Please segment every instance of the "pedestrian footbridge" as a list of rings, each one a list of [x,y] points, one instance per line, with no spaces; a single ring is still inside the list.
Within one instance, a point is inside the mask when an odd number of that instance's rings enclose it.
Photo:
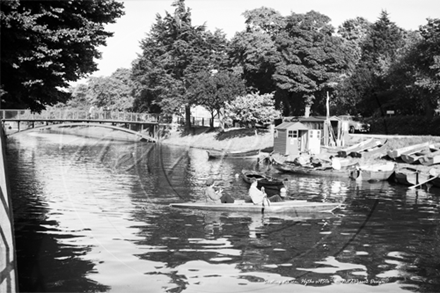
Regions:
[[[29,110],[0,110],[0,117],[4,129],[15,129],[14,133],[38,129],[52,128],[57,126],[64,127],[90,126],[108,128],[125,132],[130,133],[136,136],[141,140],[156,142],[159,138],[161,127],[168,125],[167,123],[160,123],[160,116],[156,114],[123,112],[119,111],[93,111],[53,110],[47,110],[40,113],[33,113]]]

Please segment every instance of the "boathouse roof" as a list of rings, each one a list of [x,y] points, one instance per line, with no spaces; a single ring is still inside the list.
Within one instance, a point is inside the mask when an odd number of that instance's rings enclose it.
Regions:
[[[307,130],[311,129],[302,123],[298,122],[284,122],[275,127],[275,128],[279,130],[280,129],[284,129],[295,130],[293,129],[300,130]]]
[[[301,116],[292,116],[290,117],[284,117],[284,121],[289,122],[287,121],[294,122],[319,122],[323,123],[326,119],[326,116],[311,116],[307,117]],[[342,119],[336,116],[330,116],[329,119],[331,121],[339,121]]]

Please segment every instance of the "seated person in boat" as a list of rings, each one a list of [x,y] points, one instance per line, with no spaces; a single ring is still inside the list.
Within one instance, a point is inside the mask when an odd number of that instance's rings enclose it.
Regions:
[[[287,199],[287,191],[285,187],[283,187],[280,189],[280,193],[279,195],[281,199],[281,201],[283,201]]]
[[[210,204],[230,203],[234,203],[234,199],[230,196],[226,194],[222,194],[222,189],[214,190],[215,183],[214,179],[210,178],[208,178],[206,182],[206,187],[205,192],[206,202]]]
[[[270,202],[276,202],[283,201],[283,200],[280,195],[275,195],[268,198],[263,186],[260,191],[257,187],[258,185],[258,181],[254,180],[251,184],[249,191],[249,195],[250,199],[255,205],[258,204],[262,204],[269,205]]]

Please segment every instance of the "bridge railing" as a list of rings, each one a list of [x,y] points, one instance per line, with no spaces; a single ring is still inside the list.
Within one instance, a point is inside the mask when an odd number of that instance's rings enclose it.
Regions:
[[[102,120],[129,122],[159,122],[160,118],[159,114],[141,113],[137,113],[114,111],[87,111],[65,110],[45,110],[40,113],[33,113],[29,110],[0,110],[0,119],[27,120],[49,120],[53,119],[60,120]]]

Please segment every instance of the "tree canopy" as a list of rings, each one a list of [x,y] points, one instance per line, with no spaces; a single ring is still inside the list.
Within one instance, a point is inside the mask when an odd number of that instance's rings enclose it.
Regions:
[[[245,94],[246,90],[244,82],[240,75],[231,71],[203,71],[197,74],[189,90],[194,98],[195,103],[205,107],[211,114],[210,126],[213,128],[214,122],[215,115],[222,116],[221,110],[224,109],[227,103],[232,101],[238,96]]]
[[[274,103],[273,94],[268,94],[250,93],[250,94],[239,96],[232,101],[226,103],[225,112],[225,116],[229,118],[234,121],[238,121],[242,123],[248,123],[254,126],[258,122],[265,122],[274,120],[280,116],[280,112],[274,108]]]
[[[213,33],[206,31],[205,26],[192,26],[190,9],[185,7],[184,0],[178,0],[171,5],[176,8],[173,15],[166,12],[164,19],[160,15],[156,15],[156,21],[147,37],[141,41],[142,54],[134,63],[132,77],[136,84],[136,106],[144,109],[149,108],[153,105],[159,106],[161,111],[167,114],[179,113],[184,107],[187,127],[190,127],[190,108],[195,102],[195,97],[189,89],[198,76],[199,72],[222,68],[226,54],[227,40],[224,34],[220,30]]]
[[[123,4],[114,0],[64,1],[28,1],[13,0],[0,2],[1,48],[1,78],[0,82],[2,107],[17,108],[29,108],[35,111],[39,111],[50,105],[65,101],[69,98],[70,94],[66,91],[71,81],[75,81],[97,70],[97,65],[94,59],[100,58],[101,55],[97,48],[106,44],[106,39],[114,34],[103,29],[105,24],[115,22],[116,18],[123,16]]]
[[[81,102],[86,108],[93,106],[99,108],[104,108],[112,110],[127,111],[132,110],[134,100],[133,95],[134,87],[130,77],[132,70],[121,68],[114,72],[110,77],[90,77],[85,84],[79,84],[72,89],[72,99],[68,101],[67,106],[72,107],[80,107]]]
[[[300,14],[292,12],[285,17],[272,8],[263,7],[243,12],[245,27],[229,41],[221,30],[208,31],[204,25],[196,26],[192,24],[191,9],[185,6],[185,0],[175,0],[172,5],[174,12],[158,15],[151,29],[141,41],[141,53],[128,70],[119,70],[109,77],[91,77],[87,84],[74,88],[72,95],[76,98],[70,104],[78,105],[80,100],[97,106],[165,114],[184,114],[187,128],[191,126],[191,106],[202,105],[215,115],[228,105],[232,105],[236,97],[247,97],[248,103],[258,102],[261,96],[272,100],[273,104],[263,103],[261,107],[272,106],[286,115],[303,115],[305,106],[311,106],[311,115],[324,115],[326,111],[326,98],[329,93],[331,115],[346,114],[372,116],[383,114],[387,110],[395,110],[397,114],[412,115],[431,115],[439,108],[440,80],[440,19],[431,19],[417,31],[405,31],[391,21],[386,11],[381,12],[376,22],[371,23],[361,17],[346,20],[337,30],[330,24],[330,18],[316,11]],[[25,106],[37,110],[68,98],[70,94],[62,90],[68,81],[75,80],[97,69],[93,59],[99,57],[96,47],[103,44],[111,34],[103,29],[103,24],[112,22],[122,14],[122,4],[112,1],[14,1],[1,1],[2,72],[0,93],[3,103],[14,106]]]

